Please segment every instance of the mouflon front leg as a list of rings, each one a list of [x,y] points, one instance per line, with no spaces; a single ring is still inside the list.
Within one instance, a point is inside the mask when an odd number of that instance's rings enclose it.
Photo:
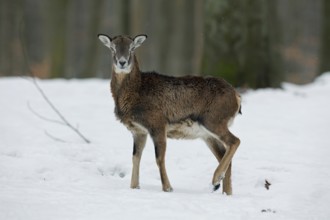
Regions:
[[[131,181],[131,188],[136,189],[140,188],[139,183],[139,176],[140,162],[142,154],[144,148],[146,143],[147,135],[145,134],[133,134],[134,141],[133,150],[133,155],[132,159],[133,165]]]

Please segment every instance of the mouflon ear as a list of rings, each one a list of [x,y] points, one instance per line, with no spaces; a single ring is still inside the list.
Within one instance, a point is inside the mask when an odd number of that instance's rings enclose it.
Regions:
[[[138,47],[146,40],[147,36],[148,35],[142,34],[140,35],[138,35],[134,37],[131,47],[131,49],[136,49]]]
[[[108,47],[111,48],[111,43],[112,39],[108,36],[104,34],[98,34],[98,37],[103,44]]]

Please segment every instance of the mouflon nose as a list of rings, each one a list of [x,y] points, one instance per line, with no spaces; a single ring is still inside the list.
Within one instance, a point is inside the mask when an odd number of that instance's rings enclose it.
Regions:
[[[126,61],[119,61],[119,64],[123,67],[126,63]]]

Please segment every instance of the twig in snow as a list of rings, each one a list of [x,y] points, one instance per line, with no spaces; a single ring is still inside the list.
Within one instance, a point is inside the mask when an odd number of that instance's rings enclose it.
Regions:
[[[56,121],[55,119],[56,122],[67,126],[71,129],[87,143],[91,143],[90,142],[78,129],[73,126],[69,122],[61,113],[50,100],[41,88],[37,82],[37,81],[33,73],[31,71],[32,75],[33,83],[36,87],[39,92],[47,103],[52,109],[59,117],[62,120],[60,121]],[[53,122],[55,121],[53,120],[52,120]]]
[[[271,184],[266,178],[265,183],[265,187],[268,191],[269,189]]]
[[[276,213],[276,211],[268,208],[269,209],[262,209],[261,212],[264,213]]]
[[[22,33],[20,33],[20,40],[22,48],[24,59],[28,73],[32,77],[32,81],[35,86],[44,99],[47,103],[52,109],[59,117],[61,120],[61,124],[68,126],[71,129],[80,137],[87,143],[90,143],[90,141],[76,128],[72,126],[69,122],[61,113],[50,100],[41,88],[37,82],[36,77],[34,73],[31,69],[29,62],[27,58],[27,53],[26,48],[24,42]],[[22,25],[23,21],[22,19],[20,26],[20,31],[22,31]]]
[[[27,102],[27,105],[30,111],[35,115],[41,119],[45,120],[46,121],[52,122],[53,123],[57,123],[62,125],[66,125],[61,121],[57,120],[48,118],[40,114],[32,108],[29,102]]]
[[[68,143],[69,142],[65,141],[62,139],[56,137],[47,132],[47,130],[45,130],[45,135],[56,141],[64,143]]]

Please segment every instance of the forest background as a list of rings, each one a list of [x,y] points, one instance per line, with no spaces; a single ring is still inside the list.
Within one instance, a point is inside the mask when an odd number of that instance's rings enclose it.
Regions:
[[[39,78],[88,78],[92,77],[105,78],[111,77],[111,53],[97,40],[97,33],[103,33],[112,36],[123,34],[134,36],[138,34],[147,34],[148,38],[142,47],[137,50],[141,70],[151,70],[170,75],[210,75],[223,77],[238,87],[256,88],[267,87],[278,87],[284,81],[302,84],[310,82],[323,72],[330,71],[330,0],[166,0],[0,0],[0,76],[10,76],[27,75],[30,68]]]

